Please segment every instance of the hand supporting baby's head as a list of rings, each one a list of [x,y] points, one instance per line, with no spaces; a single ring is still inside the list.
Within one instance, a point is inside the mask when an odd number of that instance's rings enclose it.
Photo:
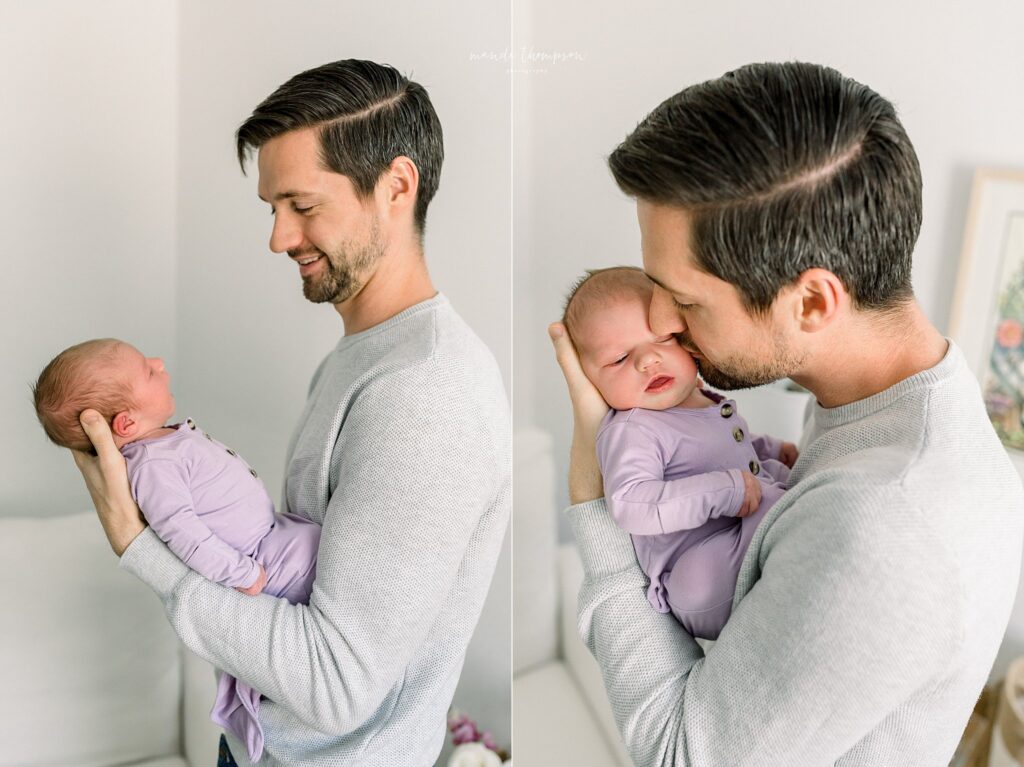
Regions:
[[[657,336],[650,327],[648,315],[655,284],[637,267],[615,267],[590,271],[573,286],[566,302],[563,323],[578,352],[583,371],[614,410],[637,408],[660,410],[679,405],[695,391],[697,379],[697,365],[671,334]]]
[[[49,439],[59,446],[92,453],[92,445],[78,420],[85,409],[96,409],[109,423],[118,446],[139,438],[153,428],[159,427],[173,414],[174,402],[167,386],[168,379],[161,360],[145,358],[137,349],[122,341],[109,338],[90,340],[65,349],[44,368],[33,388],[33,398],[37,416]]]

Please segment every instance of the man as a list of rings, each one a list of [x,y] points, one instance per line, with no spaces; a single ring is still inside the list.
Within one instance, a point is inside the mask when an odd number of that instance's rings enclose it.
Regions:
[[[998,650],[1016,590],[1022,544],[1022,485],[986,418],[978,388],[960,352],[927,321],[910,291],[911,256],[921,218],[921,181],[916,155],[889,102],[832,69],[804,64],[754,64],[674,95],[651,113],[609,158],[618,186],[636,199],[645,272],[659,285],[649,311],[654,333],[675,333],[694,355],[706,382],[723,389],[743,388],[788,376],[815,394],[788,492],[759,525],[741,568],[729,622],[706,654],[672,617],[652,611],[629,538],[606,513],[593,438],[606,408],[582,374],[572,344],[559,324],[550,329],[575,408],[569,509],[587,576],[579,601],[581,631],[599,663],[623,739],[638,765],[947,765]]]
[[[188,648],[267,696],[260,708],[265,765],[425,765],[434,763],[444,741],[446,714],[493,571],[509,516],[509,415],[498,369],[490,353],[431,284],[421,246],[426,210],[438,184],[443,151],[440,126],[425,90],[387,66],[352,60],[328,64],[296,76],[259,105],[236,134],[240,162],[258,150],[259,194],[275,216],[270,247],[295,261],[308,299],[333,304],[344,324],[344,336],[315,372],[307,404],[289,446],[284,511],[302,514],[323,526],[316,577],[308,607],[262,596],[253,598],[214,584],[186,568],[141,521],[128,490],[123,465],[103,420],[87,410],[82,419],[99,455],[98,462],[76,453],[112,547],[123,565],[159,593],[171,623]],[[229,735],[221,761],[247,764],[245,746]]]

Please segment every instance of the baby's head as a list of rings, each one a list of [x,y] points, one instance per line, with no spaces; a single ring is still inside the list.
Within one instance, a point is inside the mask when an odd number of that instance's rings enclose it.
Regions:
[[[681,404],[693,391],[697,380],[697,369],[693,358],[682,348],[672,334],[656,336],[650,327],[648,316],[654,285],[639,268],[632,267],[616,267],[590,271],[572,288],[566,303],[563,322],[577,350],[584,372],[614,410],[638,408],[662,410]]]
[[[111,426],[115,443],[120,447],[165,424],[174,413],[174,399],[169,390],[169,377],[160,358],[146,358],[134,347],[116,339],[96,339],[75,345],[63,351],[45,367],[32,390],[37,415],[48,437],[60,446],[92,453],[92,445],[79,422],[80,413],[89,408],[97,410]]]

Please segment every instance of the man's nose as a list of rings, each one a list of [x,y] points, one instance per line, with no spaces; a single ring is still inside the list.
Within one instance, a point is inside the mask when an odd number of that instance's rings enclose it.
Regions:
[[[658,336],[683,333],[686,329],[686,323],[668,292],[660,287],[655,287],[650,304],[648,321],[651,329]]]
[[[269,243],[270,251],[280,253],[296,249],[302,241],[302,234],[300,226],[288,215],[275,214],[273,227]]]

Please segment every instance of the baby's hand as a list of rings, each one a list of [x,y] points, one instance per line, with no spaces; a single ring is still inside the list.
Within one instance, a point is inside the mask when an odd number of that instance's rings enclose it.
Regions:
[[[795,444],[790,442],[783,442],[780,449],[779,458],[780,461],[789,468],[792,469],[799,455],[799,452]]]
[[[762,491],[760,483],[753,474],[747,471],[742,471],[745,492],[744,499],[736,516],[740,518],[744,518],[755,512],[759,507],[762,495]]]
[[[266,572],[263,566],[257,563],[259,570],[258,579],[249,587],[245,588],[239,587],[234,588],[244,594],[251,595],[258,595],[265,587],[267,583],[267,577]]]

